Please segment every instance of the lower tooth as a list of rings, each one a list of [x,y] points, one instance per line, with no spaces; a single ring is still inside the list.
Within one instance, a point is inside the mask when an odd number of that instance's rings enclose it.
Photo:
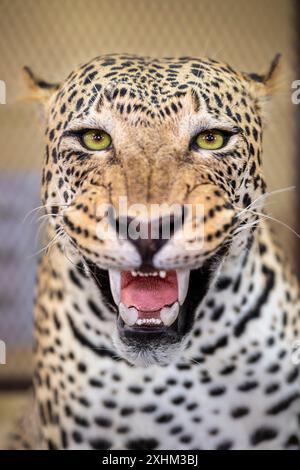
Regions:
[[[165,326],[169,326],[173,324],[178,316],[179,312],[179,303],[177,302],[170,307],[165,307],[161,310],[160,315],[161,319]]]
[[[162,323],[160,319],[151,318],[149,319],[144,319],[138,318],[140,319],[137,319],[136,323],[138,326],[145,325],[158,325]]]
[[[119,305],[119,311],[120,315],[125,323],[129,326],[133,326],[136,322],[138,318],[138,312],[135,307],[131,307],[129,308],[124,305],[121,302]]]

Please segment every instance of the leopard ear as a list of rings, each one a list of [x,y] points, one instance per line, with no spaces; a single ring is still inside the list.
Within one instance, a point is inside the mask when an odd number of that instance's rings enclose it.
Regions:
[[[27,87],[28,92],[24,98],[25,99],[30,100],[37,101],[41,103],[46,104],[50,98],[53,94],[55,92],[60,88],[60,84],[56,83],[49,83],[37,77],[28,66],[24,66],[22,71],[23,73],[23,78],[25,83]]]
[[[267,98],[273,95],[280,87],[279,78],[281,74],[282,70],[282,65],[281,54],[277,53],[273,59],[271,63],[267,72],[263,74],[252,73],[248,73],[246,77],[250,80],[251,85],[255,88],[258,97]]]

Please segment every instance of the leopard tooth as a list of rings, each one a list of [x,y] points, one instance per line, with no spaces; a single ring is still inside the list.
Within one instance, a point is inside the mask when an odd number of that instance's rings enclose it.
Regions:
[[[119,311],[120,315],[125,323],[129,326],[132,326],[137,322],[138,318],[138,312],[136,308],[134,307],[127,308],[124,304],[120,303],[119,306]]]
[[[178,299],[180,306],[184,303],[187,293],[189,285],[190,270],[184,269],[186,270],[176,270],[178,287]]]
[[[109,272],[109,276],[111,292],[115,303],[117,304],[115,305],[119,305],[120,301],[121,283],[121,272],[118,270],[114,269],[110,269]]]
[[[169,326],[173,324],[178,316],[179,312],[179,304],[180,303],[176,302],[170,307],[166,307],[162,308],[160,313],[160,317],[165,326]]]

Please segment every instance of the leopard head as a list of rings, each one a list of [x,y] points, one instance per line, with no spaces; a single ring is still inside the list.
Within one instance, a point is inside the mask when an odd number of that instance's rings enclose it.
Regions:
[[[63,236],[63,244],[74,247],[85,265],[93,274],[111,319],[113,341],[120,354],[134,364],[167,364],[185,348],[194,323],[196,311],[237,239],[243,225],[254,221],[254,215],[245,210],[266,191],[261,165],[263,116],[263,102],[269,98],[274,86],[279,55],[275,57],[268,72],[262,75],[237,72],[227,65],[211,59],[177,58],[156,59],[127,55],[111,55],[98,57],[75,71],[61,85],[51,85],[36,78],[28,68],[26,74],[32,93],[44,102],[46,118],[46,152],[42,182],[42,197],[54,230]]]

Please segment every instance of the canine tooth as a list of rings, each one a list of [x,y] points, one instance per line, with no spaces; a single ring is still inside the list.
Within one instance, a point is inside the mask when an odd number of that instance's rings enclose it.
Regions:
[[[134,325],[136,322],[138,317],[138,313],[135,307],[131,307],[129,308],[124,305],[125,304],[120,303],[119,307],[119,311],[120,315],[125,323],[130,326]]]
[[[131,271],[131,275],[134,277],[138,276],[137,275],[137,272],[135,271]]]
[[[117,306],[118,305],[119,305],[120,300],[121,282],[121,272],[115,269],[110,269],[109,272],[110,287],[111,289],[112,295]]]
[[[161,278],[165,278],[166,276],[166,272],[164,271],[159,271],[159,275]]]
[[[179,304],[181,305],[184,303],[187,293],[189,285],[189,282],[190,270],[176,270],[178,287],[178,296]]]
[[[169,326],[172,325],[178,316],[179,312],[179,303],[177,302],[170,307],[165,307],[161,310],[160,315],[161,319],[165,326]]]

